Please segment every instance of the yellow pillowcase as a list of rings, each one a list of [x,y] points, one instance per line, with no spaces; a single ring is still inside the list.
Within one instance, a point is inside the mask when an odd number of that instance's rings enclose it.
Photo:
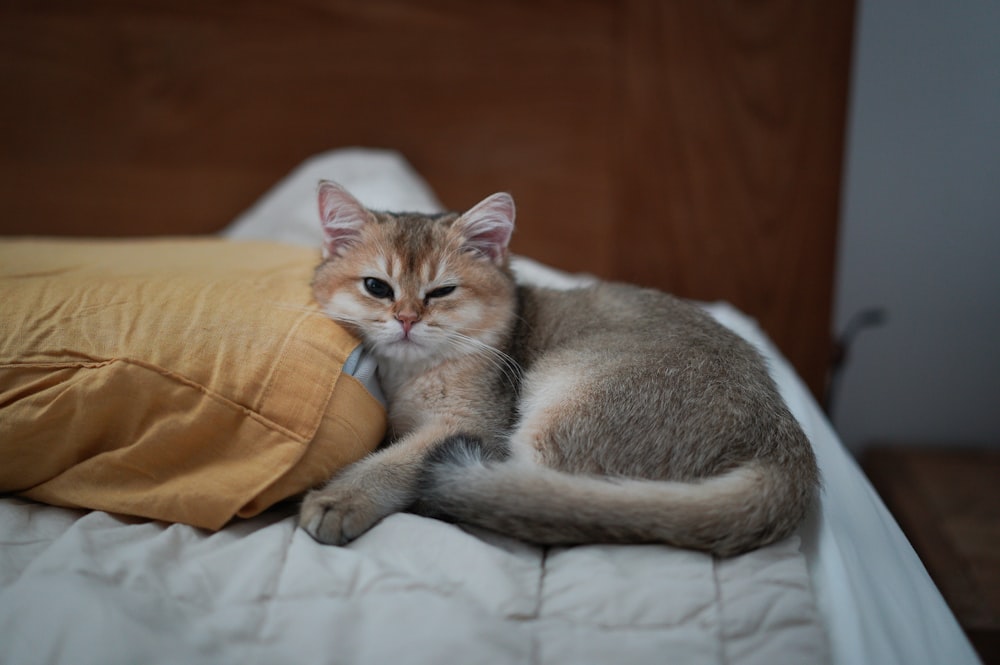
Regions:
[[[103,510],[218,529],[236,515],[248,517],[328,479],[335,471],[371,452],[384,436],[385,410],[358,380],[341,370],[360,342],[317,310],[309,285],[319,252],[279,244],[203,239],[104,242],[21,240],[0,241],[0,490],[56,505]]]

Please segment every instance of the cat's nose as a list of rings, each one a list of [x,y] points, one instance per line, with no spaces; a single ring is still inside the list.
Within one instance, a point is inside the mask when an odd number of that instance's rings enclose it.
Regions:
[[[412,327],[421,317],[415,312],[405,311],[395,313],[395,317],[403,327],[404,335],[408,336]]]

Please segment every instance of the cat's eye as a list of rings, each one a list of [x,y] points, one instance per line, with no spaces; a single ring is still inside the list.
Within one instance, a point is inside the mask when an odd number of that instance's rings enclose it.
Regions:
[[[379,279],[370,277],[364,279],[363,283],[364,287],[369,294],[379,299],[392,298],[394,294],[393,289],[385,282]]]
[[[445,296],[449,295],[455,291],[456,287],[452,285],[453,286],[445,286],[434,289],[426,293],[425,297],[428,299],[445,297]]]

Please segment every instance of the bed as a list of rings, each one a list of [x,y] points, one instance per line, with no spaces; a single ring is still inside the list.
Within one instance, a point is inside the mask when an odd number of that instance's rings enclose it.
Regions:
[[[2,31],[12,56],[2,74],[21,99],[3,110],[10,147],[0,159],[10,255],[28,263],[46,243],[93,247],[98,235],[128,254],[136,236],[158,236],[157,243],[236,248],[259,262],[319,254],[313,195],[321,177],[342,182],[366,204],[391,209],[461,208],[498,189],[511,190],[519,203],[518,279],[569,288],[596,275],[654,285],[700,300],[712,315],[762,349],[783,395],[813,444],[823,476],[822,496],[798,534],[785,541],[730,560],[659,546],[591,546],[547,549],[405,513],[391,516],[346,548],[322,547],[294,525],[296,506],[272,480],[258,482],[251,499],[210,510],[211,492],[202,492],[183,521],[54,506],[64,494],[0,497],[0,663],[420,662],[975,663],[976,656],[911,548],[817,406],[830,356],[829,318],[851,13],[847,2],[797,9],[778,2],[742,7],[710,3],[492,3],[473,9],[446,3],[307,3],[269,4],[99,3],[85,9],[57,2],[35,7],[5,7]],[[344,348],[344,373],[373,394],[350,348]],[[366,423],[372,401],[354,396],[346,409]],[[75,113],[55,112],[68,94],[82,103]],[[69,434],[49,431],[38,440],[55,447]],[[140,486],[130,501],[148,501],[154,483]],[[5,311],[2,328],[8,336],[20,323]],[[302,484],[316,479],[291,473],[280,476]],[[88,236],[90,240],[53,241],[52,236]],[[7,303],[17,290],[4,281]]]

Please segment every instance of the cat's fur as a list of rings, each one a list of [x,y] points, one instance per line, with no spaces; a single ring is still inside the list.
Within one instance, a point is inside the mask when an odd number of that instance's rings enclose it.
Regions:
[[[495,194],[464,214],[423,215],[369,212],[337,184],[320,184],[319,203],[325,235],[324,258],[312,282],[316,300],[327,315],[355,331],[378,359],[394,442],[345,470],[305,498],[299,523],[319,541],[334,544],[348,543],[389,513],[406,509],[483,527],[542,544],[662,542],[728,556],[786,537],[798,526],[817,490],[818,472],[810,444],[782,401],[757,351],[694,305],[657,291],[607,283],[564,292],[516,285],[507,265],[507,245],[514,223],[514,204],[508,194]]]

